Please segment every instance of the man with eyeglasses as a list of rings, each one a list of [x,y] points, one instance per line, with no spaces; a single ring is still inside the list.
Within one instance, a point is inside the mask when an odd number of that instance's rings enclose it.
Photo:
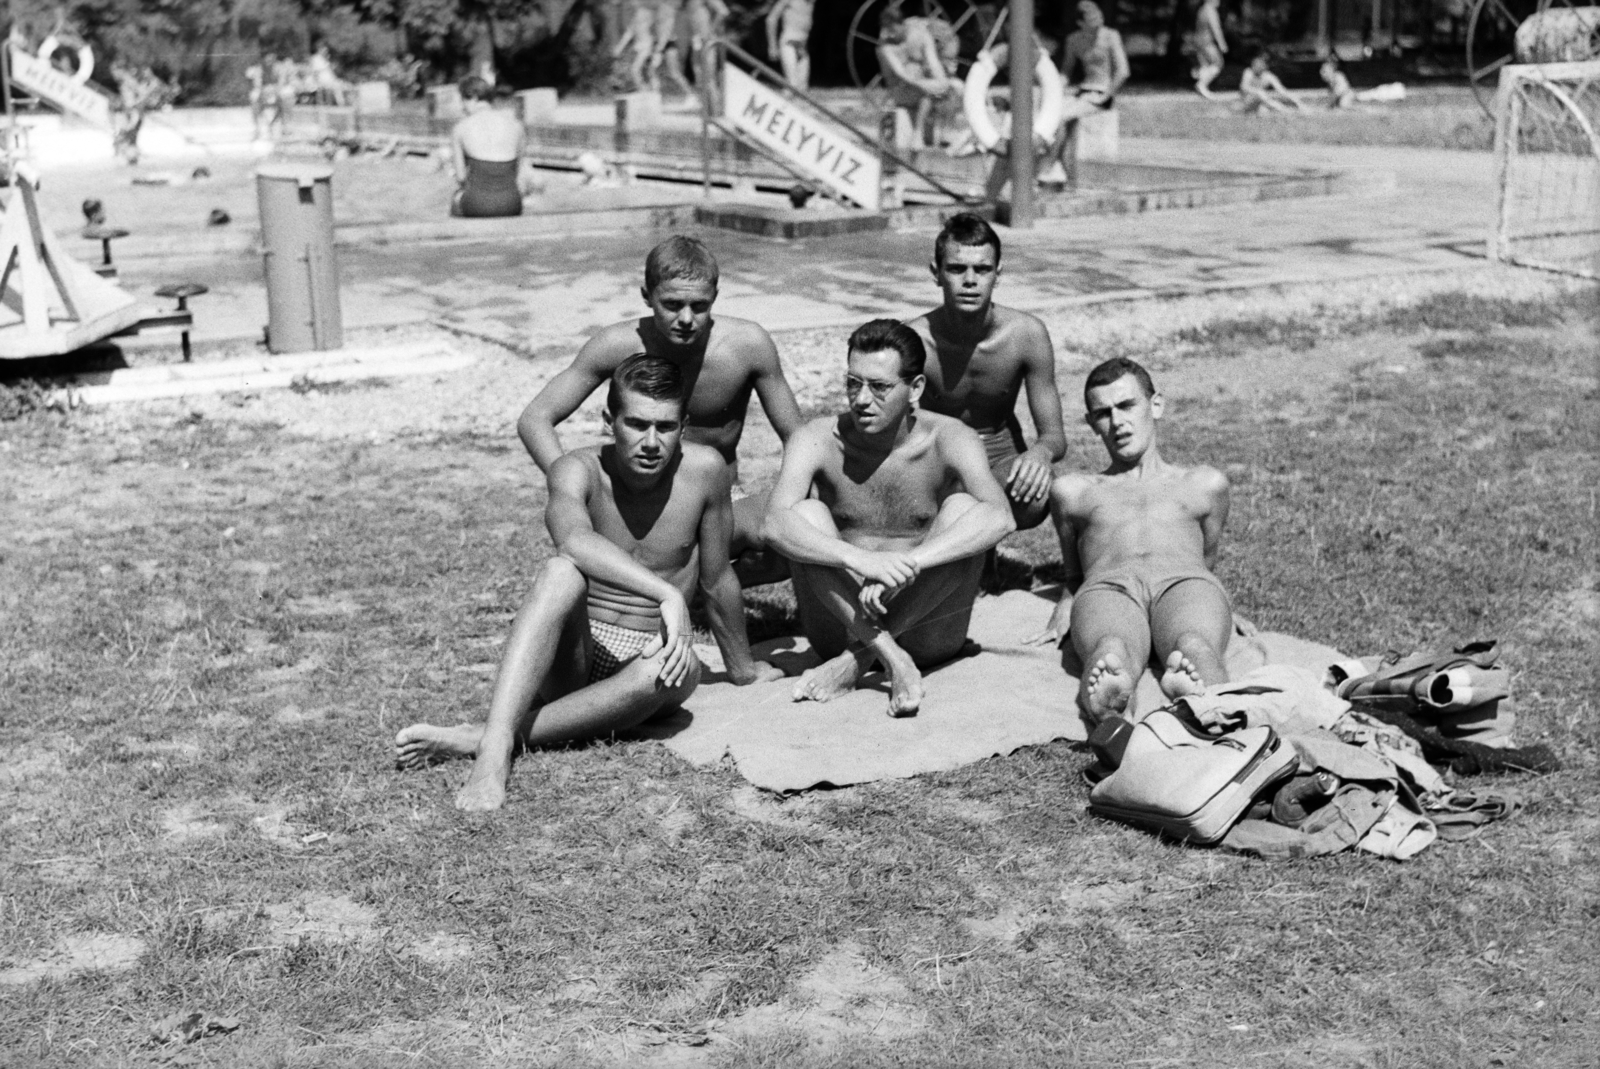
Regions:
[[[790,561],[803,631],[824,662],[798,679],[793,700],[827,701],[853,690],[876,661],[890,676],[889,716],[915,714],[923,698],[922,670],[954,658],[962,649],[986,553],[1015,528],[1006,494],[993,476],[977,434],[956,419],[916,409],[925,387],[926,352],[919,335],[903,323],[884,319],[863,324],[849,339],[845,413],[808,422],[790,438],[762,529],[769,545]]]
[[[1056,382],[1053,344],[1043,323],[1033,315],[996,304],[992,294],[1002,271],[1000,238],[986,221],[972,213],[960,213],[949,219],[937,237],[930,269],[943,294],[943,304],[910,323],[933,358],[928,365],[922,404],[927,410],[955,417],[979,433],[994,476],[1006,490],[1017,529],[1032,529],[1048,516],[1053,464],[1067,453],[1062,408]],[[1019,392],[1024,388],[1037,439],[1027,447],[1015,410]]]

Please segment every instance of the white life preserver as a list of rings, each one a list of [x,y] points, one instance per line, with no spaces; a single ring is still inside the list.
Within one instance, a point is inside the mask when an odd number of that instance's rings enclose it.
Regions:
[[[85,42],[81,42],[76,46],[77,58],[77,68],[69,77],[75,84],[83,85],[88,82],[94,70],[95,60],[92,48]],[[71,48],[75,46],[64,44],[54,33],[44,39],[37,53],[39,59],[49,65],[58,50],[63,47]]]
[[[991,150],[1003,139],[994,114],[989,105],[988,94],[990,85],[998,73],[998,67],[988,49],[979,53],[966,78],[963,93],[963,111],[975,138],[985,150]],[[1035,71],[1039,100],[1035,111],[1033,128],[1036,139],[1048,143],[1054,140],[1062,120],[1064,108],[1064,89],[1059,73],[1048,56],[1041,51],[1038,55]]]

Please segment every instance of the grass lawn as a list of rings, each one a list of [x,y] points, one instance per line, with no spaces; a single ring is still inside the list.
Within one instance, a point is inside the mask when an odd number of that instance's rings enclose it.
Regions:
[[[509,618],[547,544],[539,483],[509,435],[311,438],[250,416],[250,402],[226,420],[167,405],[126,412],[31,413],[0,430],[0,1041],[0,1065],[105,1066],[164,1062],[147,1029],[169,1013],[198,1010],[237,1018],[239,1030],[197,1041],[182,1057],[213,1065],[665,1065],[1593,1066],[1600,1043],[1600,778],[1596,763],[1598,450],[1594,290],[1515,302],[1447,293],[1389,313],[1213,321],[1173,336],[1153,361],[1158,380],[1183,385],[1167,424],[1168,456],[1223,466],[1235,485],[1221,577],[1256,623],[1361,653],[1496,636],[1514,673],[1520,741],[1547,741],[1568,762],[1565,772],[1517,781],[1531,804],[1513,820],[1400,865],[1358,855],[1276,865],[1169,843],[1086,815],[1085,752],[1059,743],[943,774],[781,799],[749,788],[732,768],[693,769],[653,742],[621,741],[521,758],[502,813],[467,817],[449,804],[466,767],[394,772],[389,739],[405,723],[481,718]],[[1054,550],[1041,531],[1017,538],[1014,551],[1047,576]],[[1073,463],[1092,457],[1086,432],[1074,438]]]

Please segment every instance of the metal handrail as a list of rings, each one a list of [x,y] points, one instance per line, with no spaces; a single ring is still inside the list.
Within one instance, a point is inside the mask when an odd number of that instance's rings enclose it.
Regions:
[[[902,169],[918,176],[939,192],[950,197],[960,204],[978,203],[974,198],[954,190],[885,146],[880,139],[870,136],[853,123],[819,101],[810,94],[789,84],[783,75],[738,45],[724,40],[720,45],[722,49],[749,64],[755,71],[780,92],[800,99],[852,133],[863,143],[894,162]],[[702,107],[709,117],[709,107],[702,93]]]

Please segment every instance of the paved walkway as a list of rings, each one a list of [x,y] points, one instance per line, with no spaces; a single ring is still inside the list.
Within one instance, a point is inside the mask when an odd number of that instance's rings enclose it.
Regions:
[[[1004,230],[1005,268],[999,299],[1030,310],[1124,297],[1464,268],[1483,262],[1481,250],[1493,204],[1493,158],[1487,153],[1333,146],[1217,145],[1184,141],[1128,141],[1125,155],[1198,167],[1314,167],[1368,175],[1376,179],[1366,191],[1334,197],[1274,201],[1207,209],[1043,221],[1030,231]],[[643,255],[662,232],[638,232],[506,242],[366,246],[340,250],[346,328],[438,320],[538,355],[563,355],[594,328],[639,312]],[[723,263],[720,311],[754,319],[775,331],[857,323],[877,315],[903,315],[925,308],[938,297],[926,268],[934,230],[783,242],[714,230],[701,232]],[[124,268],[125,283],[138,291],[182,275],[206,282],[213,292],[195,304],[198,338],[258,336],[268,317],[258,258],[234,253],[129,262]]]

